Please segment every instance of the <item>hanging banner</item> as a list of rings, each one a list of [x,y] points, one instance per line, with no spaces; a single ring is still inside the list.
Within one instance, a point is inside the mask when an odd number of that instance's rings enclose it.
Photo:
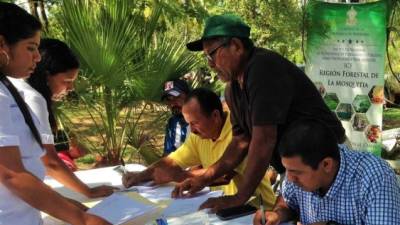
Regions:
[[[372,3],[358,4],[326,3],[313,0],[308,2],[306,19],[307,35],[306,57],[307,61],[306,72],[312,80],[323,97],[325,102],[341,121],[346,130],[346,134],[350,141],[353,149],[368,151],[380,156],[381,152],[381,146],[382,118],[384,98],[384,73],[386,42],[386,32],[388,11],[388,5],[386,1],[381,1]]]

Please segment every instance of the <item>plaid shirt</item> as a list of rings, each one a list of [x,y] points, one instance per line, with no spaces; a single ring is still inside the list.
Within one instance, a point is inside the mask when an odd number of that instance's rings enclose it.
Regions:
[[[317,193],[304,191],[299,187],[293,183],[285,180],[282,192],[282,194],[288,206],[300,215],[300,222],[304,225],[317,222],[328,221],[334,221],[341,224],[348,225],[352,224],[357,225],[361,224],[370,225],[374,224],[379,225],[400,225],[400,188],[393,170],[389,167],[385,161],[368,153],[352,151],[348,149],[344,146],[340,146],[340,168],[333,184],[328,191],[325,196],[321,197]]]

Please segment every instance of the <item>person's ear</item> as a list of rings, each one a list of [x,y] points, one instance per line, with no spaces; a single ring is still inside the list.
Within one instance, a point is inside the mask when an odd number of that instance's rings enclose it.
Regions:
[[[179,97],[183,102],[185,101],[187,96],[186,93],[181,93]]]
[[[219,111],[215,109],[216,110],[213,110],[212,114],[211,112],[211,117],[215,120],[219,120],[220,119],[220,115]]]
[[[244,50],[244,46],[241,40],[237,38],[236,39],[235,37],[231,39],[231,43],[230,43],[235,54],[239,54],[239,55],[243,54],[245,49]]]
[[[0,35],[0,50],[5,50],[8,46],[6,41],[3,35]]]
[[[322,169],[325,173],[329,173],[333,171],[334,167],[334,162],[333,158],[329,157],[327,157],[323,159],[320,163],[320,165]]]

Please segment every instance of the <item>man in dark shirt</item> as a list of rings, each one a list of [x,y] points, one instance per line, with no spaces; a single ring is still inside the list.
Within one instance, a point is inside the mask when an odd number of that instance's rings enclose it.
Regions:
[[[185,140],[188,134],[189,127],[184,118],[181,111],[185,99],[190,90],[188,85],[185,81],[178,79],[165,82],[164,87],[164,91],[161,98],[168,106],[171,109],[172,115],[169,119],[166,127],[164,145],[164,149],[163,156],[165,156],[176,150]]]
[[[210,208],[214,211],[223,208],[240,205],[246,202],[254,191],[270,164],[279,172],[284,172],[276,146],[283,132],[291,122],[305,118],[311,118],[322,121],[333,130],[339,144],[345,140],[345,132],[340,122],[324,103],[322,98],[310,79],[292,63],[273,51],[255,47],[249,37],[251,28],[235,15],[231,14],[211,16],[206,22],[205,28],[201,39],[187,44],[188,49],[192,51],[203,51],[211,69],[218,73],[218,77],[227,84],[225,92],[225,98],[230,109],[233,133],[232,141],[222,157],[213,165],[202,176],[186,180],[176,186],[172,196],[178,197],[184,195],[185,191],[192,194],[200,190],[213,180],[236,167],[247,154],[248,158],[244,177],[246,179],[238,189],[237,194],[233,196],[209,199],[200,208]]]

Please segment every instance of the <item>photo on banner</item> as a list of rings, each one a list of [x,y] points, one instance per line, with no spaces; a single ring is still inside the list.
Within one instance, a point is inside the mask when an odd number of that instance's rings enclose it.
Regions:
[[[305,70],[316,86],[328,107],[333,111],[343,124],[353,149],[360,150],[366,150],[376,155],[381,156],[382,126],[382,120],[384,97],[384,76],[387,20],[390,14],[390,5],[388,1],[380,1],[371,3],[355,4],[331,3],[310,0],[307,5],[306,24],[307,29],[306,56],[307,61]]]

